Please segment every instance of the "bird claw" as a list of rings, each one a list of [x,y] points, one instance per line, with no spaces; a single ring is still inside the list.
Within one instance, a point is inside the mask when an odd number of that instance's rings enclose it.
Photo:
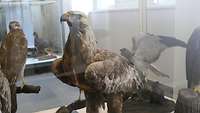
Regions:
[[[70,111],[67,107],[63,106],[59,108],[56,112],[57,113],[72,113],[72,111]]]
[[[25,85],[25,82],[23,80],[20,86],[20,87],[22,90]]]

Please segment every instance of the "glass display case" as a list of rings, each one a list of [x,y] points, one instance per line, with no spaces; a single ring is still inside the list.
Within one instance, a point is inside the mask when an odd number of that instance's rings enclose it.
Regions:
[[[10,21],[17,21],[21,24],[27,40],[28,42],[28,50],[27,65],[40,64],[47,62],[47,63],[58,57],[62,56],[63,41],[61,31],[61,26],[58,21],[59,17],[60,8],[59,7],[59,3],[56,2],[58,1],[48,0],[23,0],[19,1],[9,0],[3,0],[0,2],[1,12],[1,39],[5,36],[5,32],[9,32],[9,30],[8,26]]]
[[[134,112],[141,113],[198,113],[199,111],[200,78],[198,69],[200,65],[199,54],[200,24],[198,12],[200,1],[178,0],[0,0],[0,42],[1,47],[0,52],[0,74],[5,74],[5,78],[8,78],[6,69],[2,62],[9,56],[4,57],[3,53],[10,53],[4,48],[5,39],[11,30],[9,26],[11,21],[16,21],[20,24],[28,44],[25,65],[20,72],[24,76],[25,88],[19,85],[22,78],[16,82],[17,93],[17,109],[16,113],[53,113],[57,111],[57,113],[69,112],[75,110],[79,113],[97,113],[99,106],[105,108],[99,113],[130,113]],[[4,106],[0,103],[0,111]],[[0,102],[2,97],[0,88]],[[35,93],[39,93],[29,95],[25,93]],[[13,89],[10,85],[11,94]],[[5,82],[0,81],[0,85]],[[18,94],[19,92],[26,94]],[[82,89],[84,93],[81,93]]]

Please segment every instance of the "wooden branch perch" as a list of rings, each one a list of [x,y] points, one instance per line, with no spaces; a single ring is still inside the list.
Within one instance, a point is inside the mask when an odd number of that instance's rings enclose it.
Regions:
[[[22,93],[39,93],[41,87],[39,86],[28,85],[24,85],[24,87],[23,88],[19,87],[16,88],[16,93],[19,93],[17,94]]]
[[[57,112],[56,110],[56,113],[70,113],[74,110],[82,109],[82,108],[86,107],[86,100],[79,100],[75,101],[74,103],[72,103],[66,107],[64,106],[60,107]]]

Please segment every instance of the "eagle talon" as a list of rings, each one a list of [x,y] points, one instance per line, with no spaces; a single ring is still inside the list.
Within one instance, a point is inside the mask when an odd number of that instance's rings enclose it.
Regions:
[[[73,111],[70,111],[67,107],[63,106],[59,108],[56,112],[57,113],[71,113]]]
[[[22,90],[25,85],[24,78],[21,83],[20,87]]]

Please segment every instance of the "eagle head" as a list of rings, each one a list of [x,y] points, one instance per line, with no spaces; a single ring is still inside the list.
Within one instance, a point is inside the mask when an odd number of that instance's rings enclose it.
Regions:
[[[11,31],[18,30],[22,30],[22,29],[19,22],[17,21],[11,21],[9,24],[9,30]]]
[[[79,11],[69,11],[65,13],[60,17],[60,22],[67,22],[68,26],[71,28],[75,28],[79,30],[83,30],[88,27],[89,27],[88,23],[88,19],[86,15],[83,13]]]

